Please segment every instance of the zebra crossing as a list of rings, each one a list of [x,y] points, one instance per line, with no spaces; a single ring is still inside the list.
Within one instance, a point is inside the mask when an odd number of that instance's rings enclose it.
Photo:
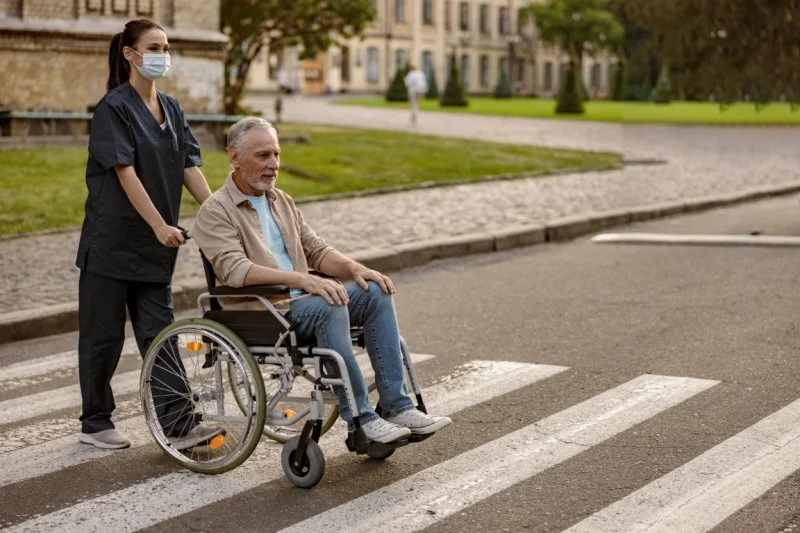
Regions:
[[[115,378],[114,386],[118,396],[117,426],[131,439],[133,451],[101,451],[77,442],[78,385],[63,385],[77,371],[75,352],[66,352],[0,369],[0,528],[4,531],[136,531],[159,526],[177,518],[224,503],[257,488],[272,485],[294,491],[286,482],[280,464],[281,446],[265,439],[243,465],[222,476],[205,476],[173,468],[138,478],[106,492],[23,513],[2,503],[4,495],[65,471],[75,472],[115,455],[123,461],[132,454],[155,461],[161,458],[143,421],[138,402],[136,359],[132,357]],[[594,448],[720,385],[718,381],[693,377],[643,374],[620,382],[563,409],[465,450],[460,450],[409,475],[389,476],[382,485],[298,520],[280,531],[382,531],[422,531]],[[628,494],[589,516],[576,516],[565,532],[704,532],[710,530],[800,469],[800,403],[798,399],[641,487],[632,487]],[[570,367],[499,360],[473,359],[449,369],[449,374],[424,382],[423,395],[431,412],[452,416],[457,427],[460,413],[483,404],[501,402],[504,395],[537,388],[570,371]],[[340,422],[320,441],[329,465],[349,455],[343,444],[345,429]],[[416,366],[436,359],[432,354],[411,354]],[[371,375],[368,359],[362,353],[359,363],[368,379]],[[308,492],[300,491],[292,496],[300,503]],[[420,444],[417,453],[424,454],[430,441]],[[135,351],[135,345],[128,343],[125,351]]]

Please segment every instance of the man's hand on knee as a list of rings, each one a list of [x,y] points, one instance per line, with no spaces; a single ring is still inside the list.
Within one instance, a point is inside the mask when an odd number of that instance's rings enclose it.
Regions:
[[[334,280],[322,278],[311,274],[307,274],[303,276],[300,288],[307,293],[321,296],[329,305],[347,305],[349,301],[348,295],[345,289],[341,284]]]
[[[353,270],[353,278],[363,289],[368,291],[369,289],[368,281],[374,281],[379,285],[384,293],[389,294],[394,294],[396,291],[395,287],[391,279],[387,276],[375,270],[366,267],[362,265],[358,265],[358,267]]]

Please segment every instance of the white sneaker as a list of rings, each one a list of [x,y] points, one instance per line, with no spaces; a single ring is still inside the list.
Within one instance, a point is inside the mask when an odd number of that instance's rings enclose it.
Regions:
[[[414,434],[429,434],[448,426],[453,422],[450,418],[442,416],[432,416],[424,413],[414,408],[412,408],[391,417],[385,418],[389,422],[407,428]]]
[[[381,418],[377,418],[361,426],[368,441],[374,441],[386,444],[407,437],[412,432],[408,429],[386,421]]]
[[[79,433],[79,442],[92,445],[102,449],[122,449],[130,447],[131,444],[129,440],[123,437],[119,431],[115,429],[110,429],[92,433]]]

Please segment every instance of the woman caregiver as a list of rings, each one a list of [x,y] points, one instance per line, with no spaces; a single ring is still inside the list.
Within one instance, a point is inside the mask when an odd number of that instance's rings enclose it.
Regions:
[[[79,372],[82,403],[80,442],[107,449],[126,448],[131,445],[110,420],[116,405],[110,383],[122,353],[127,306],[140,354],[144,355],[155,336],[173,321],[171,281],[179,248],[186,240],[177,225],[183,185],[200,204],[210,196],[210,188],[198,166],[202,164],[199,146],[176,99],[157,91],[155,81],[167,74],[170,66],[169,43],[164,29],[154,21],[142,19],[129,21],[122,32],[114,36],[110,44],[107,92],[97,105],[91,122],[86,177],[88,195],[76,263],[79,269]],[[183,366],[176,357],[164,357],[157,379],[161,390],[167,390],[155,404],[161,427],[175,445],[183,449],[207,442],[221,430],[200,424],[192,416]]]

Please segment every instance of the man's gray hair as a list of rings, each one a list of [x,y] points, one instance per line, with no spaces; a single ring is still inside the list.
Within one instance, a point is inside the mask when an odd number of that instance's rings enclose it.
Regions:
[[[240,120],[231,127],[227,136],[227,145],[237,151],[240,150],[243,137],[250,130],[256,128],[263,129],[269,131],[274,135],[277,140],[278,134],[276,129],[270,122],[263,118],[254,116],[250,116]]]

